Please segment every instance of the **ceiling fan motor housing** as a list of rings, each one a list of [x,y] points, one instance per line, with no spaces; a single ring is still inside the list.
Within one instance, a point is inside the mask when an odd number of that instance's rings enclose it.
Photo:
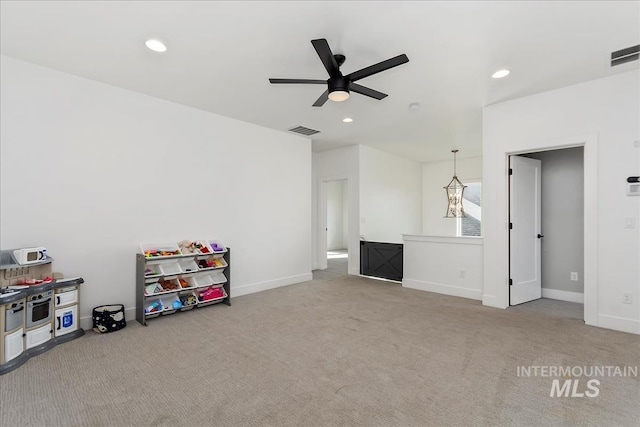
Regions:
[[[350,88],[350,82],[348,78],[341,75],[339,76],[332,77],[328,80],[329,94],[336,91],[340,91],[349,92]]]

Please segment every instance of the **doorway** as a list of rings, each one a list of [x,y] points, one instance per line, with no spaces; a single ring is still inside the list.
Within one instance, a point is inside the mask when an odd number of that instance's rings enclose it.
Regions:
[[[584,193],[584,146],[575,147],[520,154],[510,156],[509,197],[509,306],[517,305],[540,299],[549,301],[536,302],[532,307],[557,307],[560,301],[573,303],[575,307],[566,307],[567,311],[584,313],[585,244],[584,239],[585,228],[584,217],[585,208]]]
[[[326,241],[326,252],[327,270],[334,273],[348,275],[349,238],[348,217],[348,179],[338,179],[340,180],[327,181],[325,185],[326,191],[325,232],[324,237]]]

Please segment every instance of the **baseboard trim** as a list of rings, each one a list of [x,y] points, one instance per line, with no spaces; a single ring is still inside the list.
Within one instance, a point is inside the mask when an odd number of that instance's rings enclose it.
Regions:
[[[92,315],[87,316],[80,318],[80,327],[85,330],[90,330],[93,328],[93,324]],[[127,322],[131,321],[135,321],[136,317],[136,307],[125,308],[125,319]]]
[[[599,314],[598,317],[598,327],[620,331],[640,335],[640,320],[619,317],[615,316]]]
[[[448,285],[431,282],[414,280],[412,279],[403,279],[402,284],[403,287],[442,294],[447,295],[472,299],[477,300],[482,300],[482,292],[479,290]]]
[[[290,285],[312,280],[313,276],[311,272],[302,274],[261,282],[231,288],[231,296],[232,298],[253,293]]]
[[[582,293],[566,291],[559,290],[546,288],[542,288],[542,297],[545,298],[565,301],[577,303],[584,304],[584,294]]]
[[[488,295],[484,294],[483,296],[482,294],[482,302],[483,306],[491,307],[493,308],[506,309],[508,306],[508,304],[499,303],[497,297],[492,295]]]

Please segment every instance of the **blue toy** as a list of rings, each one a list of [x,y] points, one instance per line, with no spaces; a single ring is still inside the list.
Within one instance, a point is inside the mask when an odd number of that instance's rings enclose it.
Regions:
[[[182,304],[180,301],[173,301],[172,306],[173,309],[176,310],[181,309],[183,305]]]

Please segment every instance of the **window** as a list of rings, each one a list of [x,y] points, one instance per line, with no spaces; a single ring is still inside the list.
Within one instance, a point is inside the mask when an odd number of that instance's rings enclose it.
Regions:
[[[473,181],[471,182],[465,182],[466,188],[464,192],[463,205],[466,215],[464,218],[457,218],[457,237],[467,237],[471,236],[476,237],[481,237],[481,210],[482,202],[481,181]]]

